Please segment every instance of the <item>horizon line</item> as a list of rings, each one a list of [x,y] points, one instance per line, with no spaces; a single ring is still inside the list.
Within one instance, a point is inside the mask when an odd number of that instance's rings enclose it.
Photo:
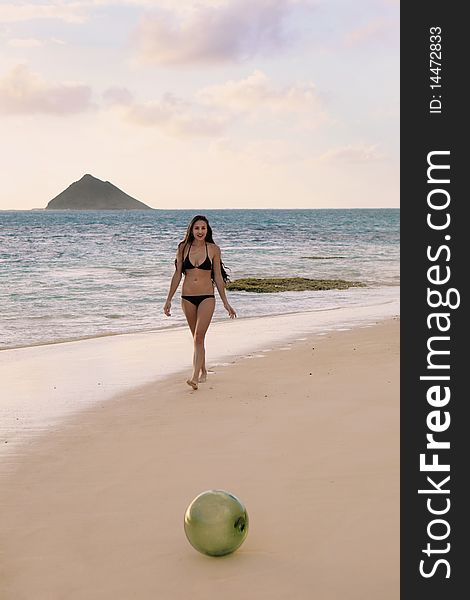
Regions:
[[[401,206],[369,206],[339,207],[335,206],[331,207],[254,207],[216,207],[206,208],[202,207],[192,208],[188,207],[178,208],[154,208],[149,206],[149,209],[57,209],[37,208],[0,208],[0,212],[16,211],[17,212],[39,211],[58,212],[84,212],[88,211],[105,212],[145,212],[149,210],[156,211],[174,211],[197,210],[203,210],[207,211],[214,210],[363,210],[367,209],[376,210],[389,210],[394,209],[399,210]]]

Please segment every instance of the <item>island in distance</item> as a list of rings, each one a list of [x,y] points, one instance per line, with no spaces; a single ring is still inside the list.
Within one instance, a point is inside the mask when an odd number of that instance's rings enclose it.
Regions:
[[[46,209],[61,210],[153,210],[152,208],[130,196],[109,182],[100,180],[89,174],[85,174],[81,179],[73,183],[63,191],[47,203]]]

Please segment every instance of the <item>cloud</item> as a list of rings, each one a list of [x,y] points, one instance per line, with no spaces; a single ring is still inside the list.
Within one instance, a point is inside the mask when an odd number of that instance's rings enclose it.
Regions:
[[[225,137],[216,139],[211,143],[210,150],[215,156],[224,156],[231,160],[243,160],[256,161],[263,165],[283,165],[300,161],[302,157],[300,153],[292,147],[291,140],[287,141],[284,139],[275,139],[255,140],[247,142],[236,141]]]
[[[349,32],[345,35],[344,40],[345,45],[349,47],[362,45],[371,42],[389,42],[393,40],[399,41],[399,33],[398,21],[394,19],[378,18],[370,21],[368,23]]]
[[[199,63],[216,63],[247,59],[260,54],[269,54],[277,51],[293,41],[287,32],[287,19],[295,8],[307,2],[298,0],[229,0],[225,3],[217,6],[196,4],[194,10],[179,13],[162,10],[143,19],[134,35],[138,53],[138,59],[144,63],[179,65]]]
[[[93,12],[102,8],[123,6],[155,11],[163,11],[162,14],[169,18],[175,16],[191,21],[198,15],[204,15],[212,9],[227,10],[227,5],[242,4],[242,0],[76,0],[72,1],[64,0],[27,1],[20,0],[0,3],[0,23],[10,23],[35,20],[54,19],[76,24],[85,23]],[[249,9],[251,4],[285,5],[308,4],[314,0],[254,0],[250,2],[243,0],[243,4]]]
[[[118,4],[132,6],[139,6],[144,8],[155,9],[155,8],[168,10],[172,12],[183,13],[187,14],[193,11],[195,6],[202,7],[215,7],[223,5],[227,3],[227,0],[174,0],[93,0],[100,5],[113,4]]]
[[[366,163],[383,159],[384,155],[380,152],[377,144],[366,145],[364,144],[360,144],[356,145],[348,145],[335,148],[328,151],[320,156],[317,160],[324,162],[329,162],[352,163],[357,164],[362,163]]]
[[[308,83],[281,87],[277,86],[261,71],[256,71],[247,78],[205,88],[186,99],[167,92],[159,99],[145,102],[136,100],[128,88],[120,86],[110,86],[102,92],[100,106],[92,105],[92,87],[80,83],[68,82],[48,82],[25,65],[17,65],[0,80],[0,114],[75,114],[94,108],[111,111],[128,122],[143,127],[153,127],[168,135],[183,138],[193,137],[222,138],[228,128],[240,122],[256,120],[269,123],[269,118],[283,119],[289,128],[293,122],[308,126],[327,118],[319,102],[317,93],[312,84]],[[270,156],[279,153],[280,145],[275,146],[271,143],[263,148],[254,146],[254,152]]]
[[[17,65],[4,77],[0,79],[0,112],[8,114],[53,114],[58,115],[73,114],[85,111],[91,108],[91,87],[76,83],[49,83],[32,71],[25,65]]]
[[[19,0],[15,2],[0,2],[0,23],[10,23],[34,20],[55,19],[71,23],[83,23],[87,21],[91,12],[96,9],[120,6],[126,6],[147,9],[160,8],[183,14],[190,12],[194,4],[194,0],[147,0],[48,0],[41,2]],[[205,6],[216,6],[226,3],[227,0],[198,0],[198,5]]]
[[[274,118],[279,122],[283,121],[290,129],[294,124],[304,127],[312,127],[331,119],[323,108],[315,87],[310,83],[305,83],[282,87],[276,86],[262,71],[256,71],[244,79],[207,87],[195,93],[192,98],[184,99],[170,93],[164,94],[160,100],[145,102],[134,101],[131,92],[125,88],[108,88],[103,95],[104,101],[110,108],[120,111],[127,121],[146,127],[155,127],[167,134],[182,137],[221,137],[230,126],[244,122],[250,123],[254,120],[270,124],[270,119]],[[271,141],[262,154],[272,154],[274,146]],[[273,152],[279,154],[279,144]]]
[[[131,105],[133,102],[133,95],[129,89],[122,87],[114,86],[106,89],[102,94],[104,102],[109,106],[120,105]]]
[[[38,39],[32,38],[12,38],[7,41],[8,45],[15,48],[34,48],[43,46],[43,41]]]
[[[253,114],[259,112],[263,115],[270,113],[276,115],[307,115],[314,121],[319,122],[327,119],[321,100],[315,86],[311,83],[301,83],[290,86],[276,87],[263,72],[256,70],[246,78],[238,81],[229,81],[221,85],[216,85],[207,87],[198,93],[198,98],[201,103],[208,106],[234,112],[247,113]]]
[[[51,2],[41,4],[29,2],[31,3],[2,3],[0,6],[0,22],[7,23],[43,19],[57,19],[71,23],[82,23],[87,20],[86,9],[94,2]]]
[[[170,94],[165,94],[159,102],[135,103],[129,106],[124,112],[124,116],[127,121],[146,127],[155,127],[169,135],[182,138],[193,137],[209,137],[220,136],[227,124],[227,119],[221,116],[202,109],[196,104],[188,102]]]
[[[193,98],[186,100],[169,93],[165,94],[159,101],[141,103],[133,102],[129,90],[114,88],[106,91],[104,95],[108,105],[128,104],[124,115],[127,120],[143,126],[154,126],[171,135],[188,136],[220,137],[231,125],[245,121],[269,122],[270,117],[285,121],[289,128],[294,124],[299,124],[303,127],[313,127],[330,119],[324,110],[315,87],[310,82],[290,86],[278,87],[261,71],[256,71],[244,79],[207,87],[194,94]],[[263,153],[265,155],[273,154],[274,145],[270,141]],[[279,154],[279,145],[274,149],[274,154]],[[254,150],[262,149],[259,144]]]
[[[41,47],[49,43],[63,45],[65,44],[65,42],[56,38],[43,39],[31,38],[12,38],[7,41],[7,43],[9,46],[17,48],[34,48]]]

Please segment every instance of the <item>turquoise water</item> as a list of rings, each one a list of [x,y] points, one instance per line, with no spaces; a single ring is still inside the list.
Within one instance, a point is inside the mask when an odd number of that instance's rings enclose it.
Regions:
[[[184,236],[187,224],[196,211],[154,211],[0,211],[0,348],[15,347],[102,335],[158,329],[185,323],[177,294],[174,299],[173,316],[169,319],[163,315],[162,308],[174,268],[173,262],[177,244]],[[230,301],[241,318],[290,312],[334,309],[342,306],[386,302],[398,296],[399,276],[399,210],[391,209],[313,210],[208,210],[203,212],[209,219],[231,279],[246,277],[285,277],[338,278],[365,282],[368,288],[339,291],[260,294],[229,292]],[[219,301],[214,320],[226,319],[226,314]]]

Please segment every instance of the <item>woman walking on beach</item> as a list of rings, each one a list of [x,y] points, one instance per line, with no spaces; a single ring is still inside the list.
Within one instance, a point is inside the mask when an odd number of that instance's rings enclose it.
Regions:
[[[182,289],[182,308],[192,333],[194,342],[193,371],[191,378],[186,381],[194,390],[198,389],[198,383],[206,381],[207,373],[205,362],[205,336],[211,321],[215,307],[214,283],[230,318],[236,318],[236,312],[230,305],[227,299],[225,291],[225,282],[229,279],[222,264],[220,248],[213,241],[212,230],[206,217],[201,215],[196,215],[191,221],[188,226],[185,238],[178,246],[175,262],[176,269],[171,281],[168,295],[164,308],[164,312],[167,316],[171,316],[171,301],[179,285],[183,272],[185,276]]]

